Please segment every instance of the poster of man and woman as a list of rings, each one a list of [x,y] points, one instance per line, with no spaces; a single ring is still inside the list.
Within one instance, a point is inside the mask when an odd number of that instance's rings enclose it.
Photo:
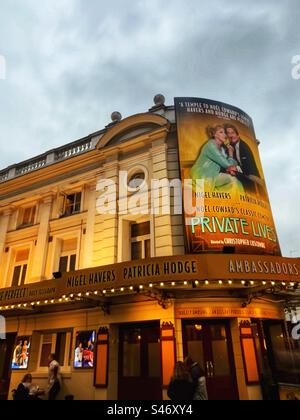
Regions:
[[[260,159],[257,140],[252,120],[247,114],[238,108],[221,102],[198,98],[175,98],[176,117],[178,134],[180,164],[182,181],[190,181],[192,193],[193,207],[198,209],[192,214],[185,213],[188,252],[197,253],[214,251],[219,252],[229,249],[237,253],[247,253],[281,255],[266,186],[265,179]],[[198,196],[204,196],[204,201],[199,208],[194,205]],[[201,192],[198,191],[199,180],[203,186]]]
[[[20,370],[24,370],[28,368],[29,357],[30,343],[30,337],[19,337],[13,353],[12,368],[13,369]]]
[[[86,369],[94,367],[94,349],[96,337],[96,331],[86,331],[84,332],[78,332],[76,336],[76,344],[74,362],[74,368],[81,368]]]

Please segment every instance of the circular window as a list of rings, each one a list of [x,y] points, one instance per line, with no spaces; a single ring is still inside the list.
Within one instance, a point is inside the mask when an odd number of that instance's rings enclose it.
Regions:
[[[128,186],[133,189],[136,189],[141,187],[145,180],[145,173],[143,172],[137,172],[129,178]]]

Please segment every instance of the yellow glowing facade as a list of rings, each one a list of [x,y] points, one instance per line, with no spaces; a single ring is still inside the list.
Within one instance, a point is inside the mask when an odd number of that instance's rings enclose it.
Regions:
[[[83,139],[1,172],[0,177],[0,312],[6,318],[7,337],[13,351],[17,337],[30,337],[30,353],[27,371],[33,374],[34,382],[45,388],[47,384],[46,352],[59,352],[63,382],[61,398],[72,393],[76,399],[134,399],[134,395],[123,391],[140,387],[138,378],[147,377],[148,383],[139,398],[167,398],[166,387],[170,378],[175,360],[182,360],[189,353],[197,354],[207,373],[208,386],[212,383],[219,393],[210,398],[222,398],[222,387],[232,383],[234,390],[227,398],[246,399],[262,399],[262,390],[259,383],[261,355],[264,351],[265,339],[271,340],[274,334],[284,330],[284,306],[281,299],[265,298],[263,291],[273,286],[288,296],[299,281],[299,261],[281,258],[266,260],[271,264],[293,264],[293,274],[258,275],[254,273],[225,273],[236,260],[217,260],[213,254],[205,259],[207,274],[219,264],[222,276],[193,274],[193,263],[200,269],[204,264],[200,257],[186,256],[184,230],[181,215],[149,214],[138,215],[118,214],[105,215],[97,213],[98,181],[104,179],[113,181],[119,186],[119,171],[126,171],[130,180],[137,174],[144,174],[145,181],[180,178],[175,115],[174,108],[158,104],[148,112],[132,116],[123,120],[117,119],[104,129]],[[94,368],[74,368],[74,357],[79,332],[94,331],[98,337],[97,356],[94,360]],[[6,384],[0,392],[9,396],[26,371],[13,369],[11,373],[5,373],[4,365],[10,362],[10,355],[1,352],[4,360],[0,368]],[[161,269],[157,278],[143,265],[145,260],[158,264],[179,262],[185,259],[189,271],[175,271],[169,275]],[[124,267],[134,267],[133,258],[143,276],[136,278],[137,271],[126,279],[116,278],[116,283],[110,281],[109,270],[124,273]],[[101,276],[102,280],[91,285],[89,276]],[[283,340],[279,343],[268,342],[276,349],[285,345]],[[118,206],[128,197],[118,196]],[[268,331],[267,338],[261,332],[263,327]],[[141,365],[134,364],[139,357]],[[142,353],[143,344],[148,348]],[[40,283],[44,291],[40,292]]]

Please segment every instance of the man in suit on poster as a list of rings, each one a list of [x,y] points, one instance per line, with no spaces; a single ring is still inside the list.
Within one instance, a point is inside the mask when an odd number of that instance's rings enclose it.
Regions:
[[[252,152],[250,148],[245,141],[242,140],[236,127],[230,124],[225,124],[225,130],[231,146],[234,148],[234,154],[233,158],[239,163],[237,176],[242,183],[246,191],[248,192],[257,193],[257,187],[262,194],[264,189],[258,188],[265,185],[264,184],[260,176],[260,174]]]

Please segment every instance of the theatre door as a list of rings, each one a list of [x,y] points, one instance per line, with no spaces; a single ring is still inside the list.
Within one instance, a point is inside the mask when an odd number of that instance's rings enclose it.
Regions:
[[[119,329],[119,357],[118,400],[162,400],[161,363],[160,338],[160,323],[158,322],[121,325]]]
[[[207,387],[209,400],[237,400],[238,396],[232,344],[229,321],[223,320],[204,321],[199,319],[193,320],[183,321],[183,330],[184,350],[185,356],[190,355],[194,361],[199,363],[205,369],[207,382]]]
[[[6,400],[8,397],[9,388],[10,384],[11,372],[11,367],[13,355],[13,351],[15,346],[16,338],[16,334],[7,334],[5,340],[0,340],[0,400]]]

